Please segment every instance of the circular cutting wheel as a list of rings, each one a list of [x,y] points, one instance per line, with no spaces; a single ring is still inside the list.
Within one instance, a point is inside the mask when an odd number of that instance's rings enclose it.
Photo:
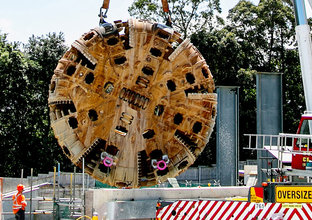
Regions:
[[[216,96],[214,92],[214,81],[207,64],[200,53],[187,39],[183,41],[178,33],[169,27],[159,24],[146,21],[130,19],[128,22],[116,21],[112,24],[106,23],[90,31],[74,42],[71,47],[59,61],[51,81],[49,93],[49,101],[51,124],[58,142],[64,153],[75,165],[82,167],[83,157],[85,162],[85,171],[93,177],[102,182],[119,187],[132,187],[151,186],[178,175],[192,165],[207,143],[214,126],[216,113]]]

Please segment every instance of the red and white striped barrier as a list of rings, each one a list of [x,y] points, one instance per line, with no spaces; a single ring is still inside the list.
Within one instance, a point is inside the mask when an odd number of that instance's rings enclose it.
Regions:
[[[285,220],[290,219],[312,220],[312,205],[307,203],[297,204],[267,203],[253,203],[247,202],[225,201],[186,201],[180,200],[157,210],[156,215],[156,219],[166,220],[165,219],[171,220],[190,219],[203,220],[201,219],[214,220],[252,220],[260,220],[281,219]]]

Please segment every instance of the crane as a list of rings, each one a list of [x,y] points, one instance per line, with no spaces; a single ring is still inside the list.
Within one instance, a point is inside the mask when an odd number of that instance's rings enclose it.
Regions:
[[[293,0],[296,22],[296,36],[298,47],[300,62],[302,77],[306,107],[307,111],[302,115],[297,132],[297,134],[302,134],[306,135],[308,134],[312,135],[312,89],[311,85],[312,79],[312,45],[311,40],[310,27],[307,20],[306,11],[304,0]],[[303,154],[292,154],[292,169],[312,169],[312,156],[308,156]],[[299,143],[299,139],[295,139],[293,149],[299,151],[302,149],[307,149],[308,151],[311,146],[311,138],[310,141],[307,139],[301,143]],[[308,0],[311,7],[312,7],[312,0]]]

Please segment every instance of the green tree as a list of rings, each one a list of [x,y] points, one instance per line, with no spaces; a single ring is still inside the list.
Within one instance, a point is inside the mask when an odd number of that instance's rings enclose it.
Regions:
[[[53,71],[56,67],[59,59],[60,59],[67,49],[63,33],[55,34],[57,33],[50,33],[45,36],[34,36],[30,37],[28,43],[24,45],[24,53],[27,58],[38,65],[37,71],[33,71],[28,74],[28,77],[31,83],[32,94],[35,98],[31,108],[35,111],[32,120],[32,124],[36,129],[36,136],[38,136],[37,145],[38,161],[38,165],[42,164],[39,170],[42,171],[48,171],[57,161],[62,163],[63,170],[70,166],[69,161],[65,158],[57,143],[50,125],[49,110],[47,101],[49,92],[49,86],[53,73]],[[46,160],[47,156],[52,159],[48,161]]]
[[[225,28],[219,30],[214,30],[210,32],[206,31],[201,31],[192,35],[191,38],[192,43],[200,50],[208,64],[211,71],[212,71],[216,85],[238,85],[237,71],[241,68],[246,68],[249,66],[245,64],[244,56],[244,52],[240,43],[237,41],[235,33],[231,32]]]
[[[69,161],[64,159],[63,155],[52,133],[49,122],[49,114],[47,102],[49,84],[58,60],[65,52],[64,38],[62,34],[48,34],[47,37],[31,37],[28,44],[25,45],[25,53],[21,52],[17,43],[12,44],[7,41],[5,34],[0,34],[0,79],[1,99],[0,108],[1,112],[0,117],[0,154],[4,156],[0,168],[0,175],[7,176],[20,176],[20,169],[25,169],[25,173],[29,174],[30,168],[35,168],[35,172],[46,172],[50,170],[57,161],[70,165]]]
[[[305,99],[303,90],[303,86],[299,58],[299,54],[297,49],[288,49],[285,54],[285,66],[283,74],[283,114],[284,118],[283,127],[283,132],[288,133],[296,133],[299,123],[301,115],[306,109],[305,104]]]
[[[257,6],[246,0],[241,0],[234,8],[229,11],[228,20],[230,24],[226,27],[237,36],[238,41],[242,42],[242,48],[246,53],[248,61],[251,67],[257,71],[274,72],[283,72],[285,63],[285,51],[288,48],[293,46],[295,42],[294,21],[294,13],[290,4],[285,1],[279,0],[261,0]]]
[[[220,0],[168,0],[168,4],[169,6],[171,19],[174,27],[178,32],[183,34],[183,37],[188,37],[192,33],[204,29],[213,29],[214,19],[215,12],[221,12],[220,4]],[[138,18],[151,20],[163,23],[167,22],[167,15],[163,12],[162,8],[161,1],[157,0],[136,0],[129,8],[128,10],[131,16],[134,16]],[[223,19],[217,17],[219,21]]]
[[[213,74],[216,86],[240,86],[240,131],[241,135],[240,139],[242,140],[242,132],[247,133],[255,133],[256,126],[255,122],[256,118],[256,98],[255,75],[255,71],[247,69],[251,66],[246,58],[245,52],[242,48],[245,44],[237,40],[237,36],[226,28],[219,30],[215,30],[211,32],[203,31],[192,35],[191,40],[194,45],[200,50],[209,65],[210,70]],[[215,157],[216,153],[215,144],[215,134],[213,134],[211,139],[209,142],[207,147],[197,161],[196,164],[205,165],[215,163]],[[250,152],[246,153],[241,150],[241,158],[245,158]],[[211,158],[208,161],[207,158]]]
[[[31,71],[35,71],[38,67],[35,63],[28,60],[18,48],[19,45],[16,43],[12,44],[7,42],[5,33],[0,36],[0,83],[1,97],[0,108],[1,112],[0,117],[0,131],[1,145],[0,149],[2,157],[1,162],[0,173],[5,176],[16,175],[19,173],[21,168],[28,167],[31,163],[31,151],[32,153],[31,144],[33,141],[31,137],[34,132],[34,130],[30,123],[31,119],[28,117],[31,111],[30,104],[33,98],[31,94],[29,78],[27,76]]]
[[[201,31],[192,35],[191,39],[193,43],[201,52],[207,61],[215,80],[216,85],[240,85],[240,160],[250,158],[250,153],[241,149],[247,146],[247,139],[242,135],[248,133],[256,133],[256,91],[255,78],[256,72],[283,72],[284,132],[295,132],[297,127],[297,123],[304,108],[304,102],[298,53],[295,47],[294,16],[292,6],[289,1],[274,0],[262,0],[257,6],[246,0],[242,0],[232,9],[231,9],[227,18],[227,25],[220,30],[216,30],[209,32]]]
[[[295,19],[292,2],[279,0],[261,0],[257,7],[248,1],[241,0],[234,8],[230,10],[228,18],[231,24],[226,28],[235,33],[242,46],[251,69],[262,72],[279,72],[283,73],[283,83],[284,125],[283,132],[296,132],[297,124],[301,114],[305,110],[299,59],[295,36]]]

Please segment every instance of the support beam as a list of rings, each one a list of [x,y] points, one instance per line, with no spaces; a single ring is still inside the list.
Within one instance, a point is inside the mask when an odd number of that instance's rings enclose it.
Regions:
[[[257,134],[269,134],[274,135],[278,134],[282,132],[283,125],[282,96],[282,73],[267,73],[259,72],[256,79],[257,85]],[[277,161],[274,161],[274,163],[269,165],[268,162],[272,163],[270,162],[274,159],[266,159],[275,157],[266,151],[257,151],[258,169],[258,184],[260,184],[267,179],[266,175],[262,171],[262,169],[270,169],[272,164],[272,167],[277,167]]]
[[[235,86],[217,86],[218,103],[217,124],[216,130],[217,134],[217,166],[219,179],[222,186],[234,186],[237,184],[238,172],[238,160],[239,156],[238,149],[238,141],[239,143],[238,132],[239,122],[238,117],[239,107],[238,103],[239,97],[239,87]]]

